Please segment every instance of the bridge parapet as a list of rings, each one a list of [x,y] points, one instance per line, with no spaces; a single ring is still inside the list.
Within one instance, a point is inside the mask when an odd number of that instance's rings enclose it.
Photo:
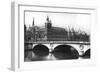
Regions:
[[[90,42],[86,42],[78,41],[39,41],[35,42],[25,42],[25,44],[79,44],[90,45]]]

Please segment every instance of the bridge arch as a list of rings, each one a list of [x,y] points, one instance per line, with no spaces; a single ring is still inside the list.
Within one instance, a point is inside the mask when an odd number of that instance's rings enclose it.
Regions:
[[[71,46],[69,45],[64,44],[56,46],[52,52],[55,57],[59,59],[77,59],[79,56],[79,54],[77,50]]]
[[[33,48],[37,45],[43,45],[49,48],[51,47],[50,44],[33,44],[32,47]]]
[[[49,52],[49,48],[46,46],[42,44],[38,44],[34,46],[33,49],[34,54],[39,57],[43,57],[48,56]]]
[[[54,44],[53,49],[58,46],[61,45],[66,45],[70,46],[74,48],[79,52],[79,44]]]

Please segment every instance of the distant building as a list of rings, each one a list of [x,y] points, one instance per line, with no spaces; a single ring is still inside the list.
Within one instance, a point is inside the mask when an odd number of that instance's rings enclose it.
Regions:
[[[71,28],[65,30],[64,28],[57,27],[53,27],[52,24],[51,19],[50,21],[49,16],[47,16],[45,24],[45,27],[41,27],[35,26],[34,19],[33,17],[33,20],[31,28],[30,26],[29,28],[30,29],[23,31],[27,33],[24,35],[26,35],[25,39],[27,40],[25,41],[90,41],[89,38],[89,34],[88,36],[85,32],[84,35],[81,31],[81,33],[74,30],[74,28],[69,29]],[[26,26],[23,27],[26,29]]]

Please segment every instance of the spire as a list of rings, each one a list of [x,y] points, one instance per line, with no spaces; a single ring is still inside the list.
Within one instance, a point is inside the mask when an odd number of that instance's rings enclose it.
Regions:
[[[47,16],[47,22],[49,22],[49,16]]]
[[[34,16],[33,19],[32,26],[34,26]]]

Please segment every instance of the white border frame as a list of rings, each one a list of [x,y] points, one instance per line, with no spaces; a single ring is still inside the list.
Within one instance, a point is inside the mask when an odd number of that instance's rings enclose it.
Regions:
[[[24,34],[24,27],[23,23],[25,22],[23,22],[24,18],[23,20],[24,14],[24,10],[30,10],[45,11],[50,11],[63,12],[78,13],[85,14],[83,13],[87,14],[91,14],[91,19],[92,17],[91,24],[91,33],[92,31],[91,37],[92,38],[96,37],[93,34],[95,34],[95,32],[93,32],[94,28],[95,30],[96,18],[96,9],[95,7],[81,6],[73,5],[69,5],[65,7],[53,6],[48,6],[36,5],[32,5],[32,3],[27,4],[23,3],[13,2],[11,7],[12,9],[10,10],[12,10],[11,12],[12,18],[11,17],[12,22],[11,20],[12,27],[11,25],[12,29],[12,33],[11,31],[12,35],[10,36],[12,36],[12,40],[11,43],[12,41],[11,57],[11,69],[15,71],[21,70],[40,69],[52,68],[59,67],[71,67],[76,66],[74,67],[79,66],[88,66],[95,65],[96,63],[96,49],[92,49],[91,54],[92,52],[91,57],[91,59],[83,60],[70,60],[54,61],[36,62],[24,62],[24,36],[23,32]],[[94,43],[95,44],[94,40],[91,39],[91,48],[95,48],[95,47]]]

